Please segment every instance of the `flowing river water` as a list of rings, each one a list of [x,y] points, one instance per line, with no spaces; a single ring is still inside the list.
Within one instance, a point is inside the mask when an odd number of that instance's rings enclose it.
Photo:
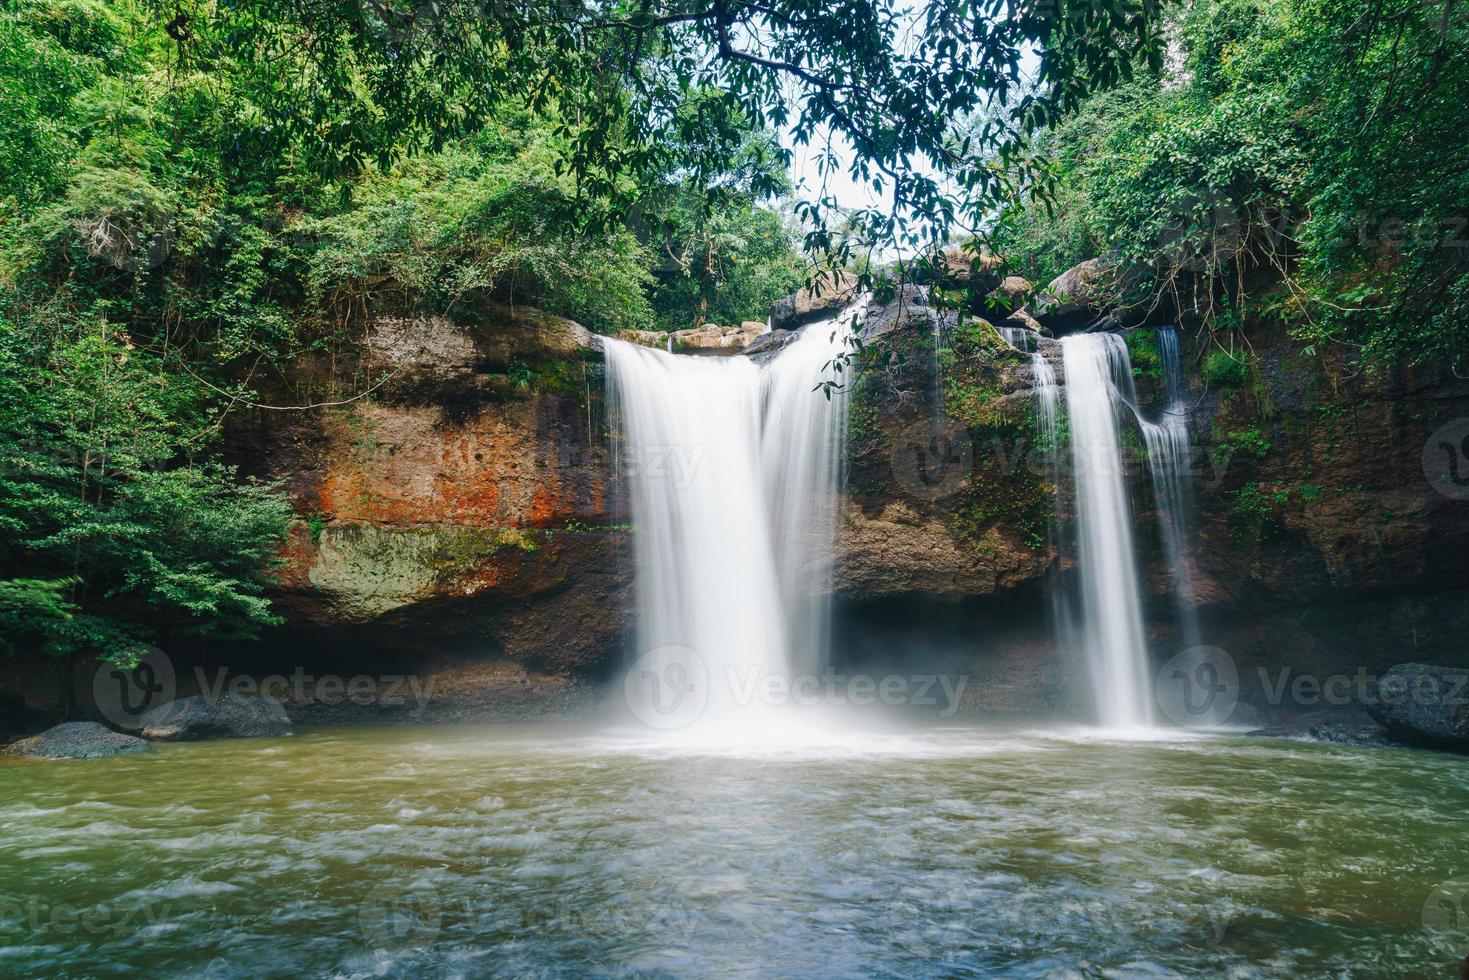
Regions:
[[[1121,410],[1136,410],[1126,345],[1111,334],[1068,337],[1062,343],[1077,494],[1082,588],[1078,616],[1056,615],[1063,638],[1075,633],[1089,658],[1099,730],[917,726],[876,710],[755,703],[727,678],[813,677],[825,664],[845,396],[813,393],[817,380],[834,380],[861,302],[795,340],[767,366],[676,357],[608,341],[609,395],[617,416],[638,544],[638,636],[617,716],[581,726],[306,729],[294,737],[178,744],[102,761],[32,762],[0,755],[0,976],[298,977],[579,976],[831,977],[1453,976],[1469,945],[1469,767],[1450,755],[1154,729],[1132,537],[1133,509],[1118,470]],[[1180,385],[1169,384],[1171,418],[1144,425],[1176,587],[1191,609],[1180,471],[1189,440]],[[1031,338],[1036,393],[1053,474],[1059,473],[1060,396],[1054,371]]]
[[[741,748],[545,726],[317,729],[286,738],[161,745],[144,756],[58,763],[0,759],[0,975],[11,976],[929,976],[1450,976],[1469,945],[1469,922],[1456,922],[1469,866],[1469,767],[1443,754],[1216,735],[1115,742],[1080,731],[952,728],[841,733]]]

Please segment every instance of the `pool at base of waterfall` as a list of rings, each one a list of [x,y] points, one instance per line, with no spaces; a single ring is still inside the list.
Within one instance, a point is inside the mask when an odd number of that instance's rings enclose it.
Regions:
[[[159,745],[145,755],[90,761],[0,763],[0,975],[303,976],[667,975],[672,976],[1451,976],[1469,948],[1469,766],[1451,755],[1221,735],[1115,739],[1081,730],[949,727],[707,744],[541,725],[307,730],[296,737]]]

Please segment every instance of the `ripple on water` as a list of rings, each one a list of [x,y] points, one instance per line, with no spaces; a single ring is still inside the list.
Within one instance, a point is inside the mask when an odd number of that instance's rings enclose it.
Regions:
[[[894,731],[798,742],[692,746],[632,735],[505,727],[311,732],[264,750],[241,743],[210,743],[160,755],[170,804],[125,768],[11,767],[4,774],[15,795],[0,810],[0,894],[42,903],[37,925],[0,910],[0,972],[20,974],[147,972],[156,975],[676,975],[895,976],[1368,975],[1447,972],[1456,941],[1422,929],[1422,906],[1437,883],[1468,872],[1469,764],[1452,757],[1228,737],[1121,739],[1061,729]],[[150,908],[151,918],[93,933],[58,929],[47,909],[116,907],[118,899]]]

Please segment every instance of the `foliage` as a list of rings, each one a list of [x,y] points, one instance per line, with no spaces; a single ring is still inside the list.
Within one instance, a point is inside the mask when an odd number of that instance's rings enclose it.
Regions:
[[[1261,433],[1258,427],[1251,427],[1246,429],[1229,430],[1221,435],[1218,441],[1232,454],[1242,454],[1264,459],[1272,445]]]
[[[653,315],[644,290],[651,285],[646,248],[625,228],[580,233],[575,218],[580,205],[570,179],[557,174],[551,136],[527,117],[500,122],[463,147],[430,157],[410,158],[385,175],[370,174],[354,184],[353,206],[300,222],[299,232],[314,244],[306,258],[308,291],[324,308],[350,315],[393,296],[453,312],[479,296],[531,304],[578,318],[591,328],[606,331],[644,326]]]
[[[790,231],[769,199],[782,191],[783,162],[761,125],[719,91],[673,86],[657,144],[642,143],[631,90],[607,85],[602,41],[566,46],[550,21],[481,45],[491,32],[541,12],[445,5],[419,9],[360,3],[151,4],[133,0],[15,0],[0,12],[0,546],[8,578],[0,583],[0,621],[10,645],[124,660],[180,631],[244,634],[273,621],[265,590],[289,514],[282,493],[242,479],[223,461],[221,435],[231,413],[291,384],[296,362],[313,355],[338,367],[324,401],[364,395],[369,386],[353,368],[364,316],[405,309],[476,317],[482,301],[531,303],[605,331],[712,314],[735,321],[764,316],[771,300],[802,278]],[[688,290],[653,256],[703,243],[714,258]],[[566,378],[538,363],[509,365],[505,385],[519,393],[567,387]],[[674,223],[635,220],[618,206],[631,202],[647,215],[674,207]],[[662,72],[668,52],[649,50],[636,70]],[[320,515],[306,521],[313,538],[321,534]]]
[[[779,213],[748,203],[733,203],[710,213],[703,208],[700,195],[686,190],[672,197],[673,203],[659,227],[654,244],[663,259],[655,268],[652,301],[659,328],[678,329],[710,322],[733,326],[745,320],[763,320],[774,302],[805,285],[805,266],[794,247],[795,236]]]
[[[1080,260],[1109,251],[1129,264],[1146,292],[1224,333],[1238,331],[1258,310],[1251,300],[1261,277],[1287,283],[1290,303],[1269,312],[1286,316],[1307,346],[1336,341],[1360,347],[1364,361],[1437,357],[1458,363],[1469,348],[1469,249],[1462,231],[1469,223],[1469,182],[1456,137],[1469,86],[1469,27],[1439,0],[1190,0],[1171,14],[1182,60],[1167,71],[1139,73],[1134,83],[1095,97],[1033,140],[1031,148],[1049,170],[1051,193],[1008,208],[994,223],[995,246],[1040,282]]]
[[[26,568],[29,577],[2,583],[0,609],[10,645],[33,643],[57,655],[82,651],[127,664],[145,647],[180,630],[242,636],[274,620],[264,597],[267,569],[286,528],[287,512],[281,496],[258,484],[237,481],[229,468],[193,457],[214,425],[206,391],[169,375],[159,360],[131,346],[126,336],[105,322],[77,322],[55,332],[0,321],[0,551],[8,568]]]
[[[1227,350],[1213,349],[1206,355],[1202,367],[1202,373],[1206,381],[1213,386],[1226,387],[1237,387],[1245,383],[1247,376],[1247,366],[1241,358]]]
[[[1135,0],[1067,0],[1043,5],[1007,0],[981,8],[954,0],[760,0],[694,4],[678,0],[607,0],[544,4],[438,0],[362,3],[357,0],[241,0],[226,5],[184,4],[176,22],[180,61],[192,65],[232,58],[242,67],[239,88],[254,111],[233,113],[232,134],[243,154],[275,159],[297,146],[313,173],[333,177],[387,164],[395,151],[432,151],[475,131],[512,101],[555,117],[566,144],[565,164],[591,200],[609,203],[610,212],[588,208],[594,221],[632,205],[648,174],[686,173],[701,188],[731,167],[751,130],[788,129],[800,143],[830,146],[829,139],[843,140],[858,151],[845,163],[852,176],[892,193],[896,207],[843,215],[829,197],[803,208],[813,225],[807,243],[844,261],[854,248],[836,226],[852,221],[860,242],[945,241],[948,228],[967,214],[972,222],[1019,178],[1022,159],[1007,152],[1008,167],[994,167],[976,150],[1013,145],[1015,133],[1046,123],[1093,91],[1131,77],[1136,59],[1158,61],[1152,4]],[[1039,53],[1035,87],[1023,89],[1022,54]],[[983,122],[956,139],[951,122],[974,114]],[[923,163],[941,165],[950,180],[937,180]]]
[[[1158,379],[1162,377],[1162,362],[1156,335],[1151,330],[1135,330],[1128,333],[1125,338],[1134,377]]]
[[[1311,504],[1319,500],[1323,492],[1321,487],[1312,484],[1266,487],[1252,481],[1231,493],[1232,500],[1226,515],[1230,536],[1239,545],[1252,546],[1284,533],[1283,518],[1288,507]]]

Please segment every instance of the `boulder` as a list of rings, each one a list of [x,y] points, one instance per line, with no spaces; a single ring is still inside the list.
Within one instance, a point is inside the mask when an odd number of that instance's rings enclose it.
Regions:
[[[1336,723],[1318,723],[1310,726],[1308,730],[1310,738],[1317,741],[1350,746],[1384,747],[1392,744],[1384,737],[1380,729],[1373,726],[1351,725]]]
[[[739,326],[727,327],[711,323],[698,327],[675,331],[670,333],[648,330],[625,330],[615,334],[616,338],[650,348],[695,354],[732,355],[745,349],[758,338],[768,332],[767,324],[755,321],[744,321]]]
[[[1099,258],[1092,258],[1077,264],[1051,281],[1032,305],[1025,311],[1054,330],[1072,330],[1084,327],[1100,319],[1115,299],[1116,283],[1110,264]]]
[[[669,341],[669,334],[659,331],[651,330],[630,329],[620,331],[614,335],[616,339],[651,348],[662,350],[667,348]]]
[[[772,359],[782,350],[800,336],[799,331],[791,330],[772,330],[761,335],[744,348],[743,354],[758,363],[764,363]]]
[[[1027,310],[1022,308],[1010,314],[1004,322],[1008,325],[1016,326],[1033,331],[1045,337],[1051,337],[1053,334],[1051,330],[1033,317]]]
[[[414,316],[376,316],[368,322],[365,337],[365,363],[372,368],[394,372],[391,391],[411,390],[426,383],[460,384],[512,364],[553,357],[573,358],[596,346],[597,338],[579,323],[530,308],[487,304],[472,322],[461,323],[440,315]]]
[[[1368,712],[1392,737],[1409,744],[1469,753],[1469,668],[1436,666],[1416,663],[1397,664],[1378,679],[1375,697],[1368,706]]]
[[[975,254],[961,246],[954,246],[945,250],[944,256],[946,283],[964,286],[979,284],[984,285],[991,283],[1004,263],[1002,258],[984,249]]]
[[[892,297],[885,302],[871,304],[862,317],[859,334],[864,343],[871,343],[887,335],[906,328],[911,328],[931,332],[938,319],[938,314],[931,308],[926,288],[911,284],[905,284],[896,289]]]
[[[856,296],[857,277],[844,271],[833,276],[829,274],[817,283],[815,290],[807,288],[776,302],[772,307],[770,317],[770,328],[788,330],[836,313]]]
[[[284,708],[275,700],[262,696],[231,696],[216,700],[200,695],[170,701],[144,714],[140,720],[144,738],[169,741],[262,736],[280,736],[292,734],[291,722]]]
[[[102,758],[122,754],[146,751],[149,747],[144,739],[115,732],[97,722],[66,722],[58,725],[40,734],[19,740],[8,747],[11,754],[37,758]]]
[[[1026,278],[1016,275],[1004,276],[998,286],[989,292],[986,297],[988,310],[1007,316],[1020,309],[1033,290],[1033,286]]]
[[[677,331],[672,334],[674,350],[687,353],[732,354],[744,349],[757,338],[768,331],[766,324],[754,321],[746,321],[737,327],[723,327],[716,324],[706,324],[701,327]]]
[[[962,245],[954,245],[945,249],[942,254],[931,259],[927,257],[914,262],[906,271],[910,281],[924,285],[938,285],[947,289],[962,289],[983,296],[998,284],[1004,259],[981,247],[977,252]]]

